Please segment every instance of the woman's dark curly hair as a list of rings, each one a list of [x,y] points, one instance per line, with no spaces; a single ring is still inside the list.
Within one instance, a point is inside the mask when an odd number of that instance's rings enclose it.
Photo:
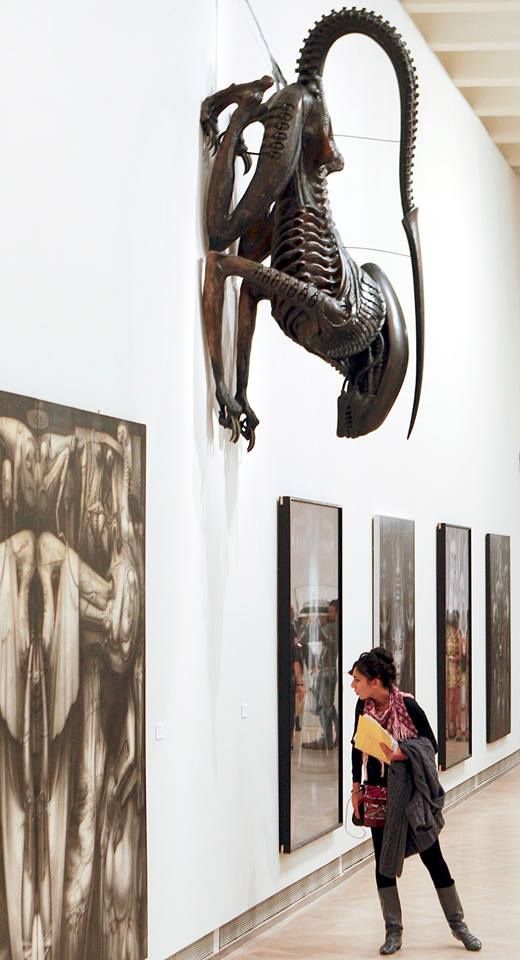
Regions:
[[[383,647],[379,646],[367,652],[362,653],[354,663],[349,673],[351,675],[355,669],[364,675],[367,679],[372,680],[376,678],[380,679],[384,687],[389,689],[395,682],[396,678],[396,667],[392,653]]]

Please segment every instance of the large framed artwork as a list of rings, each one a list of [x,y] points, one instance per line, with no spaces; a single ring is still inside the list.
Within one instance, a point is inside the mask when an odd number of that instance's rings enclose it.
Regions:
[[[472,750],[471,715],[471,534],[470,528],[440,523],[437,528],[437,609],[438,719],[439,762],[442,769],[446,769],[470,757]]]
[[[415,694],[415,526],[412,520],[381,516],[375,516],[372,523],[373,543],[373,646],[382,646],[393,653],[397,671],[397,684],[402,691]]]
[[[147,894],[144,724],[145,616],[145,430],[144,426],[0,391],[1,496],[0,501],[0,956],[15,960],[143,958],[147,956]]]
[[[487,534],[485,543],[486,569],[486,665],[487,691],[487,742],[498,740],[511,732],[511,633],[510,610],[511,605],[510,582],[510,538],[506,536]]]
[[[279,722],[279,848],[286,854],[342,824],[342,590],[341,586],[342,512],[339,507],[282,496],[278,505],[278,700]]]

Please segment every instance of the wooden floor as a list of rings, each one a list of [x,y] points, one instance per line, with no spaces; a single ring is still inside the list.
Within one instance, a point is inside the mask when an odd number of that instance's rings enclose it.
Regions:
[[[520,765],[512,771],[446,813],[446,825],[441,835],[441,847],[457,885],[469,927],[484,942],[480,955],[487,960],[512,960],[520,955]],[[353,876],[231,952],[230,960],[312,960],[362,959],[379,956],[378,948],[384,938],[372,862]],[[404,927],[403,947],[397,956],[411,960],[449,960],[471,955],[452,936],[442,914],[432,883],[419,858],[415,856],[406,861],[403,876],[399,881]]]

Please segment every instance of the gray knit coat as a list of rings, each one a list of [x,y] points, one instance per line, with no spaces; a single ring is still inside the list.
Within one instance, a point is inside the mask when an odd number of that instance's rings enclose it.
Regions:
[[[379,869],[380,874],[392,878],[401,875],[405,857],[428,849],[435,841],[444,825],[443,810],[445,792],[439,781],[433,745],[426,737],[403,740],[399,745],[408,758],[408,762],[394,761],[390,764],[388,774],[388,799]]]

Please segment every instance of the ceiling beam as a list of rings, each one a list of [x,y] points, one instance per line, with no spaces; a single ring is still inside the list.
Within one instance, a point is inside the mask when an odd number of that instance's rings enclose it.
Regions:
[[[498,144],[520,144],[520,113],[515,117],[492,117],[482,118],[484,124],[494,142]]]
[[[503,144],[500,149],[503,154],[512,167],[520,167],[520,143],[515,144]]]
[[[514,170],[520,171],[520,0],[402,0],[403,6],[470,106],[481,120],[490,137]]]
[[[520,0],[406,0],[402,1],[402,6],[415,18],[415,14],[428,13],[467,13],[490,13],[495,15],[503,13],[520,12]]]
[[[414,21],[433,50],[505,50],[520,49],[520,18],[518,13],[504,13],[498,16],[494,13],[481,13],[425,14],[419,13],[414,15]]]
[[[520,54],[516,51],[495,52],[491,51],[471,52],[459,52],[438,53],[439,59],[457,86],[520,86]]]
[[[520,117],[520,86],[480,87],[466,87],[459,85],[461,91],[478,116],[482,118],[493,116],[507,117],[512,116]]]

